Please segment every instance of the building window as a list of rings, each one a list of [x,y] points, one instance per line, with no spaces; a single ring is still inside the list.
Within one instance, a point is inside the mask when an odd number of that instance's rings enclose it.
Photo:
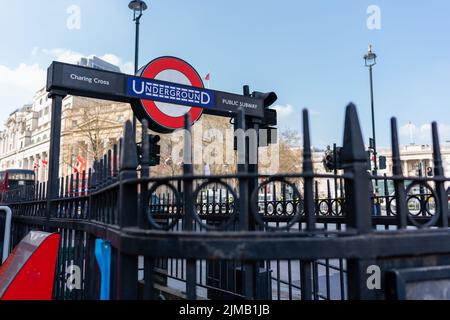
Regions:
[[[49,107],[46,107],[45,110],[45,115],[48,115],[49,113]]]
[[[40,110],[39,113],[39,117],[42,117],[43,115],[43,110]]]

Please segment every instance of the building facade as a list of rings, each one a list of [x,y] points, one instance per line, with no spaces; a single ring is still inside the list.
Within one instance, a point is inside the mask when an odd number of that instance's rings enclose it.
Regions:
[[[36,171],[37,177],[40,181],[46,179],[46,164],[48,160],[48,156],[50,133],[50,119],[51,101],[46,94],[44,88],[35,94],[33,105],[27,105],[22,108],[15,111],[9,116],[5,124],[4,130],[0,134],[0,167],[2,170],[7,169],[28,169]]]
[[[403,173],[406,176],[417,176],[419,173],[419,169],[421,169],[423,175],[426,175],[427,171],[434,169],[433,158],[433,147],[430,145],[425,145],[411,144],[409,145],[402,146],[400,150]],[[379,155],[387,157],[387,168],[381,171],[381,174],[393,175],[393,169],[392,154],[390,149],[379,149]],[[441,152],[444,170],[446,173],[450,172],[450,144],[446,143],[441,146]]]
[[[86,168],[92,167],[93,162],[101,157],[106,150],[114,145],[122,135],[124,122],[132,117],[130,105],[72,96],[67,96],[63,101],[61,132],[60,176],[69,175],[76,171],[81,158],[86,161]],[[11,114],[6,121],[4,130],[0,132],[0,169],[25,169],[34,170],[38,181],[46,181],[48,176],[48,166],[50,139],[51,101],[44,87],[35,94],[33,105],[27,105]]]
[[[96,69],[111,71],[116,72],[121,72],[120,68],[117,66],[103,60],[95,56],[91,58],[81,58],[78,63],[78,65]]]

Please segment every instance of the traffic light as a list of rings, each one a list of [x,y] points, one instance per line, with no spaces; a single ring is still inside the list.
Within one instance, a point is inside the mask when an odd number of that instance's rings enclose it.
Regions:
[[[267,108],[274,104],[277,100],[278,98],[275,92],[271,92],[265,93],[255,91],[255,92],[252,93],[251,96],[256,99],[260,99],[264,101],[264,108]]]
[[[149,165],[152,166],[156,166],[160,165],[160,161],[161,155],[160,156],[161,151],[161,147],[159,144],[160,140],[161,140],[160,136],[156,135],[149,135],[149,152],[150,158]]]
[[[379,168],[380,170],[384,170],[387,169],[387,158],[384,156],[380,156],[379,159]]]
[[[333,171],[335,166],[334,163],[333,155],[331,153],[327,153],[329,154],[326,154],[323,161],[324,165],[325,168],[327,172],[329,172]]]
[[[246,123],[248,129],[249,123],[252,127],[253,123],[259,123],[259,129],[263,129],[267,130],[267,134],[265,136],[266,139],[258,139],[258,147],[266,147],[272,144],[276,144],[278,135],[277,128],[274,127],[277,125],[277,114],[276,110],[268,108],[276,102],[278,98],[276,92],[269,92],[265,93],[256,91],[250,94],[250,89],[248,85],[243,86],[243,95],[249,97],[263,101],[264,111],[264,117],[261,119],[246,119],[246,121],[251,121]],[[237,139],[235,136],[234,141],[234,150],[237,150]],[[237,123],[238,122],[234,121],[234,130],[237,131]]]
[[[276,110],[268,109],[271,106],[276,102],[278,98],[275,92],[271,92],[265,93],[255,91],[250,95],[254,98],[263,100],[263,104],[265,109],[264,113],[264,117],[259,129],[268,129],[267,136],[267,141],[259,144],[259,146],[265,147],[271,144],[275,144],[277,141],[277,129],[273,126],[277,126],[277,114]]]
[[[160,164],[160,152],[161,148],[159,144],[160,140],[161,140],[160,136],[156,135],[150,135],[152,134],[148,135],[149,141],[149,150],[148,154],[149,160],[149,165],[150,167],[157,166]],[[137,146],[138,158],[140,163],[142,163],[143,153],[142,143],[138,143]]]
[[[324,166],[326,170],[326,171],[331,172],[335,170],[342,170],[343,168],[343,164],[341,159],[342,147],[338,147],[333,150],[329,149],[325,151],[325,155],[323,161]]]

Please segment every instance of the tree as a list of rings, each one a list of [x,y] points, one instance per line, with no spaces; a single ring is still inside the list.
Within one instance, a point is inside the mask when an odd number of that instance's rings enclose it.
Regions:
[[[295,130],[287,130],[282,132],[280,136],[279,147],[279,156],[281,160],[279,168],[279,173],[297,173],[301,172],[302,166],[302,159],[303,151],[300,144],[301,138],[299,133]]]
[[[91,167],[93,162],[101,160],[108,150],[113,148],[113,146],[123,134],[123,127],[124,121],[130,117],[131,113],[130,108],[128,104],[110,102],[84,98],[74,97],[76,99],[71,108],[63,110],[63,129],[62,138],[64,139],[62,157],[62,162],[72,171],[76,157],[81,156],[89,160]]]

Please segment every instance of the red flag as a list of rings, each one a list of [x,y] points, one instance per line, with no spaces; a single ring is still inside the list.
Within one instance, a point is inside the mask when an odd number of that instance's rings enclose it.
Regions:
[[[44,167],[47,167],[48,163],[48,161],[47,160],[43,160],[41,161]]]
[[[210,81],[210,73],[208,73],[205,77],[204,79],[207,81]]]
[[[76,163],[74,169],[74,173],[81,173],[87,169],[87,160],[80,156],[77,156],[76,161]]]

